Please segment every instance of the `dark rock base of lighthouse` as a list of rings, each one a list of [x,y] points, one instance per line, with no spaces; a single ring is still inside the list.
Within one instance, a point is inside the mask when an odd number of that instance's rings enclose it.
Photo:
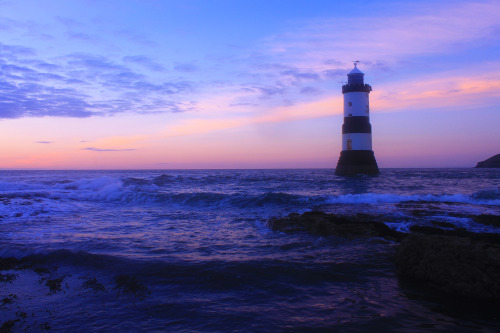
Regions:
[[[362,174],[373,175],[377,175],[380,173],[377,164],[374,154],[373,150],[348,150],[344,151],[341,151],[337,166],[335,172],[336,175],[345,176],[352,176]]]

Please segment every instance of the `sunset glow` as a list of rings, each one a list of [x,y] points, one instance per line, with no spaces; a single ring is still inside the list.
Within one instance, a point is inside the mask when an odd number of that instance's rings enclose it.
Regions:
[[[88,169],[239,168],[334,168],[340,152],[343,102],[341,88],[354,60],[360,60],[359,68],[365,73],[365,82],[373,87],[370,103],[374,150],[380,167],[472,167],[477,162],[500,152],[500,3],[496,1],[378,1],[356,4],[333,1],[289,1],[285,7],[281,1],[135,1],[47,0],[42,9],[35,0],[0,2],[0,168]]]

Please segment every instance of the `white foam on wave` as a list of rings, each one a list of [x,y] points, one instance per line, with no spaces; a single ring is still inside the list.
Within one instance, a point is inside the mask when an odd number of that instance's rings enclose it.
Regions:
[[[96,178],[87,180],[85,179],[75,183],[80,191],[80,195],[89,200],[97,200],[112,201],[121,200],[124,195],[124,190],[121,181],[112,178],[106,177]]]
[[[411,226],[412,226],[416,223],[410,222],[384,222],[387,226],[396,231],[405,233],[409,233],[410,231]]]
[[[325,203],[330,204],[371,204],[394,203],[415,201],[428,202],[441,202],[466,203],[484,205],[500,205],[500,199],[487,199],[475,198],[474,196],[462,194],[440,195],[407,195],[387,194],[366,193],[362,194],[352,194],[329,196],[326,198]]]

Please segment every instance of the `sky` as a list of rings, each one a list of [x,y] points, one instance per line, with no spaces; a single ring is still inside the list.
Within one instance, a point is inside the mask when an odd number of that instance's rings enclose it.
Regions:
[[[343,99],[341,88],[356,60],[373,90],[370,94],[370,121],[372,125],[373,147],[379,167],[473,167],[476,163],[500,152],[500,1],[445,1],[225,0],[0,0],[0,169],[168,169],[191,168],[335,168],[342,147]]]

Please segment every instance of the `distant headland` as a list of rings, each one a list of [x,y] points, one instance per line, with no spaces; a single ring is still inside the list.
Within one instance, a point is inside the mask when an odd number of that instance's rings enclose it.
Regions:
[[[500,154],[498,154],[496,155],[491,157],[483,161],[477,163],[476,168],[500,168]]]

